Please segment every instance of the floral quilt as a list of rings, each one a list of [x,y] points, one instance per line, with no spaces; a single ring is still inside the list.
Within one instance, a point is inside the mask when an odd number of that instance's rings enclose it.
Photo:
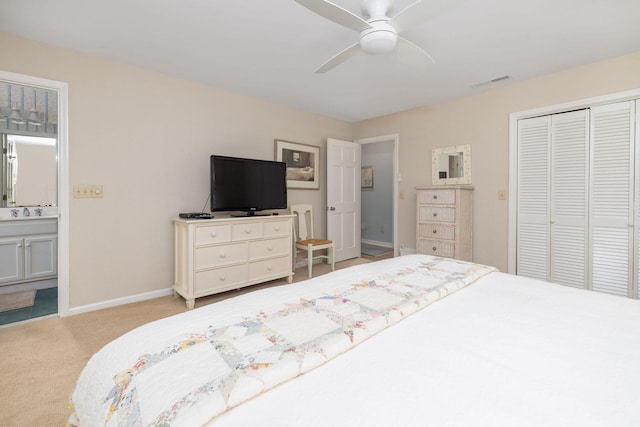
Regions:
[[[337,272],[314,279],[314,283],[322,279],[326,286],[310,286],[311,291],[300,282],[279,305],[267,304],[262,308],[254,303],[231,323],[215,319],[208,324],[201,320],[190,322],[189,316],[202,310],[214,312],[218,303],[176,316],[175,321],[183,325],[178,333],[168,322],[161,327],[146,325],[131,332],[94,355],[81,375],[70,401],[69,425],[142,426],[203,425],[219,414],[279,384],[317,367],[405,317],[497,270],[491,267],[444,258],[416,255],[397,258],[377,268],[371,277],[362,269],[362,278],[341,283],[332,279]],[[253,298],[248,294],[232,300],[235,305],[242,305],[243,298]],[[142,346],[129,343],[149,342],[148,351],[141,351]],[[156,334],[161,344],[154,342]]]

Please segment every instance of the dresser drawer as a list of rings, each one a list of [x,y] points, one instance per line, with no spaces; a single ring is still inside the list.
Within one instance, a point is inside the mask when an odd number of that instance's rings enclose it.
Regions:
[[[260,281],[269,277],[286,275],[291,270],[291,260],[289,256],[285,256],[283,257],[259,261],[251,262],[249,266],[249,281]]]
[[[430,240],[418,239],[417,242],[417,252],[419,253],[437,256],[448,257],[452,258],[455,254],[455,247],[454,243],[443,242]]]
[[[449,222],[455,222],[455,208],[443,207],[419,206],[419,221]]]
[[[250,242],[249,247],[249,259],[254,260],[269,257],[288,255],[291,244],[288,237],[275,239],[269,239]]]
[[[231,239],[231,228],[230,224],[222,224],[218,225],[197,226],[195,229],[195,246],[210,244],[229,242]]]
[[[247,223],[233,224],[232,229],[232,240],[235,241],[251,240],[252,239],[261,238],[263,230],[263,222],[255,222]]]
[[[447,225],[437,224],[425,222],[426,223],[419,223],[418,228],[418,233],[419,237],[440,239],[447,240],[455,240],[455,225]]]
[[[417,200],[419,204],[426,204],[449,205],[454,205],[456,202],[456,191],[452,189],[451,190],[443,189],[434,189],[432,190],[422,190],[418,192]]]
[[[238,243],[234,244],[231,244],[215,246],[197,247],[194,252],[194,267],[196,270],[221,266],[240,262],[244,262],[248,260],[247,243]]]
[[[210,293],[210,291],[215,291],[221,288],[230,289],[237,285],[239,287],[248,280],[247,267],[245,263],[238,265],[208,270],[200,271],[195,273],[195,288],[194,292],[196,296]]]
[[[289,228],[291,223],[287,220],[282,221],[265,221],[263,229],[263,237],[267,238],[271,237],[275,237],[288,236],[290,232]]]

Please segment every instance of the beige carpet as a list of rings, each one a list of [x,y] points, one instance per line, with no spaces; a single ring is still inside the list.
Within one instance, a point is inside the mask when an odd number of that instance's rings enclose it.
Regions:
[[[68,400],[76,380],[89,358],[107,343],[133,328],[157,319],[186,311],[184,299],[168,296],[146,301],[64,318],[47,318],[0,328],[0,400],[2,407],[0,411],[0,427],[49,426],[64,426],[68,415]],[[196,308],[224,299],[257,289],[284,284],[286,280],[279,280],[247,288],[196,300]],[[330,267],[324,263],[313,266],[314,277],[330,272]],[[337,269],[370,261],[359,258],[335,264]],[[293,282],[302,281],[307,277],[306,267],[297,270]]]
[[[0,312],[3,312],[33,306],[36,294],[36,290],[26,290],[28,291],[23,291],[4,294],[0,295]]]

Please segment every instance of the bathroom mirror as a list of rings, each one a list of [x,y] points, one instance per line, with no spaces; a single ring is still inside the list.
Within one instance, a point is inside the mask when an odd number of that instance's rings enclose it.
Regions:
[[[2,141],[2,161],[0,165],[0,187],[2,194],[1,207],[48,206],[57,206],[57,155],[56,138],[51,138],[4,134],[0,134]]]
[[[5,208],[33,206],[57,206],[57,138],[58,96],[56,91],[38,87],[26,86],[7,81],[0,81],[0,134],[2,153],[0,164],[0,207]]]
[[[470,144],[466,144],[432,149],[432,185],[438,185],[471,184],[471,153]]]

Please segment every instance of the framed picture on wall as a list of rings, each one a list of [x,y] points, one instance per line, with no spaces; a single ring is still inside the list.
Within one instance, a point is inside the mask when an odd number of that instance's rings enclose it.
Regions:
[[[275,159],[286,163],[287,167],[287,188],[315,189],[319,189],[320,171],[319,166],[320,148],[316,146],[312,146],[293,142],[275,139]]]
[[[374,187],[374,181],[373,166],[365,166],[361,167],[361,188],[366,189],[373,189]]]

